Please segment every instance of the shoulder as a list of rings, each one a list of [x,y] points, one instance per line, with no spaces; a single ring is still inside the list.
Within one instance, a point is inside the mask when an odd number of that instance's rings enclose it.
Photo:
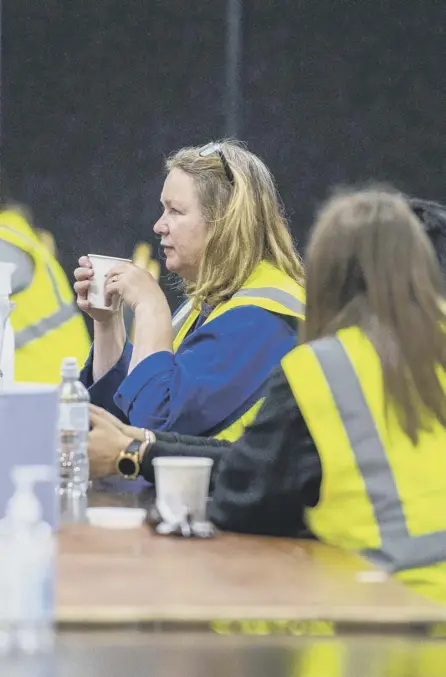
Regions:
[[[295,406],[295,402],[290,387],[288,380],[281,365],[279,364],[272,370],[268,380],[265,395],[272,399],[278,406],[287,403],[291,400],[293,401],[293,406]]]
[[[238,307],[230,308],[225,312],[210,320],[201,327],[205,330],[205,328],[218,330],[233,331],[242,333],[247,332],[259,332],[263,334],[271,332],[282,332],[286,334],[296,334],[298,326],[296,318],[284,316],[254,305],[245,305]]]
[[[189,353],[191,349],[200,348],[200,354],[204,351],[211,351],[215,359],[217,353],[221,359],[228,359],[229,354],[233,360],[235,353],[242,360],[242,355],[249,356],[249,361],[256,360],[260,352],[268,355],[268,370],[280,361],[281,357],[296,345],[298,333],[297,321],[293,318],[287,318],[255,306],[245,306],[232,309],[206,322],[195,329],[184,339],[178,349],[179,354]]]

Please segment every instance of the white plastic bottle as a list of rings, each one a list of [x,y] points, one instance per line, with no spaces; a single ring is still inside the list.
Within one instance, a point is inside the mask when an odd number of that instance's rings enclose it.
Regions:
[[[66,521],[77,521],[77,513],[80,508],[80,503],[86,495],[89,479],[89,468],[87,444],[89,428],[89,406],[90,398],[87,390],[79,380],[79,370],[76,358],[68,357],[63,360],[61,373],[62,381],[60,388],[59,448],[59,478],[60,482],[59,487],[61,499],[61,520]]]
[[[15,350],[15,341],[14,332],[10,320],[10,314],[15,305],[10,300],[12,288],[12,276],[16,266],[12,263],[0,262],[0,365],[0,387],[10,388],[14,382]]]
[[[54,643],[54,601],[55,545],[51,527],[48,523],[42,520],[42,509],[39,501],[34,493],[34,483],[42,481],[55,481],[54,472],[50,466],[17,466],[12,469],[11,476],[15,486],[15,490],[8,504],[5,518],[0,521],[0,559],[2,571],[1,583],[0,648],[3,653],[14,651],[19,653],[32,654],[51,651]]]

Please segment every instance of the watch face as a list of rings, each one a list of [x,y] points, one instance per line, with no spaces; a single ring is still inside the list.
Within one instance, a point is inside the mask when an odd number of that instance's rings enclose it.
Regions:
[[[119,470],[122,474],[127,476],[134,475],[137,469],[135,461],[130,457],[124,457],[119,460]]]

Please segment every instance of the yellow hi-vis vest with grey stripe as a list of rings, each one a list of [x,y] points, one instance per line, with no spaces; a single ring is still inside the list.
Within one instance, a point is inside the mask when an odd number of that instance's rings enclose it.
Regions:
[[[243,306],[256,306],[278,314],[303,319],[305,308],[305,294],[302,286],[285,273],[266,261],[262,261],[254,270],[240,290],[233,295],[229,300],[216,306],[204,323],[210,322],[231,309]],[[175,352],[193,327],[198,318],[200,313],[198,309],[194,309],[191,302],[187,302],[173,318],[174,341],[173,346]],[[216,438],[234,441],[240,438],[248,425],[252,424],[263,401],[261,398],[245,412],[241,417],[215,436]]]
[[[90,349],[90,339],[82,317],[74,305],[74,296],[64,272],[56,260],[41,243],[24,218],[15,210],[6,210],[0,213],[0,238],[25,252],[34,260],[34,275],[31,285],[10,298],[16,305],[11,315],[11,323],[15,333],[16,352],[15,357],[15,380],[56,384],[60,382],[60,369],[63,358],[67,356],[77,357],[80,367],[84,362]]]
[[[321,540],[345,549],[357,551],[379,566],[394,574],[419,592],[433,599],[446,603],[446,430],[435,419],[429,420],[429,431],[420,432],[419,443],[415,446],[401,428],[391,406],[386,419],[382,371],[378,355],[371,342],[360,329],[353,327],[338,332],[335,336],[324,338],[299,347],[283,358],[282,365],[300,411],[304,417],[321,459],[322,479],[319,505],[306,511],[309,527]],[[443,372],[441,376],[446,391],[446,376]]]

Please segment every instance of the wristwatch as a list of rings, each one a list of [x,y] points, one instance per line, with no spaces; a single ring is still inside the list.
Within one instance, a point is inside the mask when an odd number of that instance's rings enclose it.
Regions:
[[[136,480],[139,475],[140,469],[140,458],[139,451],[141,446],[141,442],[137,440],[133,440],[127,447],[126,449],[121,451],[118,456],[116,462],[116,468],[119,474],[126,479],[132,480]]]

